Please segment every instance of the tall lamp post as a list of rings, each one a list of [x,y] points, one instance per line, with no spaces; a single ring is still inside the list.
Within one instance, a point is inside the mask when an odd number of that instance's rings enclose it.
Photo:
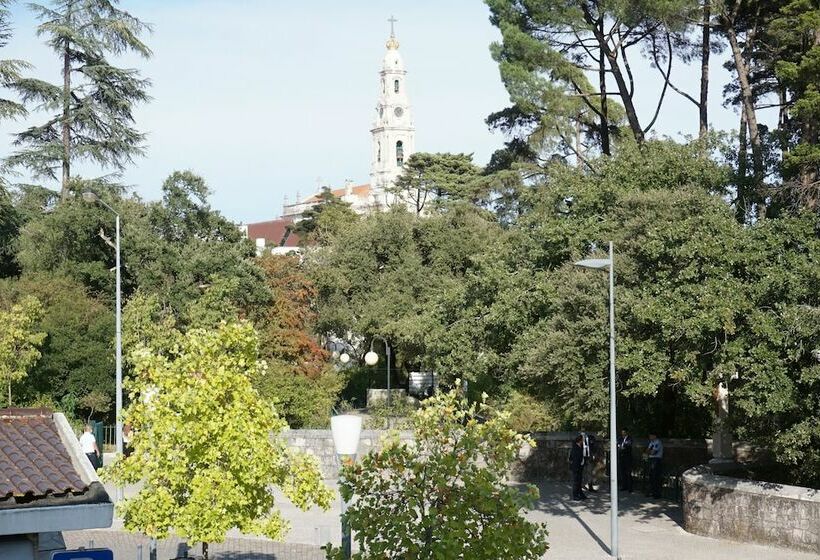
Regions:
[[[355,415],[338,415],[331,418],[331,430],[335,449],[341,465],[348,461],[354,462],[357,454],[362,424],[362,417]],[[345,517],[347,505],[342,495],[341,500],[341,513],[342,547],[344,558],[350,560],[352,551],[350,524]]]
[[[603,270],[608,268],[609,276],[609,315],[610,335],[609,339],[610,367],[610,472],[611,528],[610,557],[618,558],[618,496],[617,443],[616,425],[617,421],[616,410],[615,365],[615,338],[614,315],[614,272],[613,243],[609,241],[609,259],[587,259],[579,261],[573,264],[580,267]]]
[[[92,192],[87,191],[82,194],[84,201],[91,203],[98,203],[112,212],[115,216],[115,241],[112,245],[110,240],[101,235],[104,241],[115,250],[116,288],[116,340],[115,344],[116,378],[115,430],[116,444],[116,449],[118,456],[122,456],[123,452],[122,423],[122,370],[121,309],[121,276],[120,253],[120,215],[108,204]],[[118,486],[116,492],[117,501],[121,500],[123,496],[123,489]]]
[[[366,364],[370,366],[375,366],[378,362],[378,354],[373,349],[373,343],[376,338],[382,341],[385,347],[387,363],[387,401],[388,409],[390,409],[392,405],[391,378],[390,372],[391,364],[391,352],[390,347],[386,339],[378,335],[374,335],[371,341],[370,350],[364,357]]]

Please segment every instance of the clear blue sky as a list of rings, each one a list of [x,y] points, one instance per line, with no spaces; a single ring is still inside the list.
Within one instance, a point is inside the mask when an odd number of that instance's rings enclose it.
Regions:
[[[508,104],[508,98],[489,53],[489,44],[498,38],[498,31],[488,23],[488,10],[480,0],[348,1],[279,2],[259,0],[122,0],[121,6],[154,25],[154,34],[146,39],[156,56],[148,61],[129,57],[123,63],[138,68],[153,82],[151,103],[137,110],[138,126],[149,134],[147,155],[125,173],[124,180],[146,199],[158,198],[162,180],[175,169],[190,169],[204,176],[213,191],[212,205],[236,221],[256,221],[278,216],[284,196],[306,195],[316,190],[317,180],[339,187],[348,178],[360,183],[369,181],[370,127],[377,95],[378,71],[389,31],[388,16],[397,16],[396,32],[408,71],[408,88],[416,126],[416,148],[420,151],[474,152],[476,163],[484,164],[504,138],[487,130],[484,117]],[[35,63],[37,76],[58,82],[59,62],[33,33],[36,23],[23,5],[13,7],[15,35],[1,54],[3,58],[24,58]],[[696,134],[696,108],[676,94],[670,93],[657,128],[663,134]],[[734,111],[721,108],[720,90],[728,75],[714,63],[711,118],[720,129],[737,127]],[[697,88],[697,70],[681,68],[680,87]],[[654,109],[650,98],[658,92],[654,87],[637,103],[647,121]],[[657,83],[655,71],[639,64],[636,77]],[[2,123],[0,134],[4,137],[26,123]],[[100,174],[87,168],[86,175]]]

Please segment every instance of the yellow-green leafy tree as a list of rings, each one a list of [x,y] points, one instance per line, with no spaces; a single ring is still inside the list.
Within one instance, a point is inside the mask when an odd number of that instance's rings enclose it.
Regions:
[[[38,299],[30,296],[26,296],[8,310],[0,309],[0,371],[0,376],[7,388],[7,406],[12,406],[12,384],[26,377],[30,368],[37,362],[41,355],[38,348],[46,338],[46,333],[36,331],[36,325],[42,316],[42,306]]]
[[[511,429],[509,413],[495,411],[487,402],[467,403],[459,390],[452,390],[428,399],[412,419],[414,443],[403,442],[395,438],[386,440],[380,451],[370,453],[357,463],[349,463],[343,468],[340,489],[342,496],[351,504],[345,515],[359,545],[359,552],[353,555],[354,560],[427,560],[431,559],[510,560],[540,560],[548,547],[546,525],[527,520],[524,514],[538,498],[538,490],[532,485],[523,490],[506,483],[506,474],[523,446],[534,445],[533,441]],[[328,544],[327,557],[334,560],[344,560],[343,551]]]
[[[279,434],[287,426],[274,409],[257,395],[251,380],[264,373],[267,364],[258,358],[258,336],[248,322],[233,322],[210,329],[193,328],[183,334],[172,328],[158,350],[139,343],[129,357],[134,370],[128,385],[130,403],[123,418],[134,430],[132,455],[118,460],[102,473],[105,479],[121,484],[143,483],[140,492],[118,505],[126,528],[159,539],[172,533],[202,545],[204,558],[208,558],[208,542],[222,542],[230,528],[279,540],[288,529],[288,524],[275,507],[272,489],[278,486],[292,503],[304,510],[314,505],[327,509],[333,494],[324,486],[315,458],[289,449]]]

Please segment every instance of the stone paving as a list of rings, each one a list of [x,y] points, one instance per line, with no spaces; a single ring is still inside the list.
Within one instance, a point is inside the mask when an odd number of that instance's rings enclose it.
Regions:
[[[819,560],[820,556],[783,549],[716,539],[689,534],[681,526],[681,508],[673,501],[648,499],[638,492],[631,494],[621,493],[620,540],[619,557],[625,560]],[[609,499],[605,488],[600,493],[590,493],[587,502],[568,501],[568,485],[557,482],[540,483],[541,498],[528,516],[533,520],[547,522],[550,548],[544,558],[548,560],[601,560],[609,558]],[[340,504],[338,499],[326,513],[318,509],[302,512],[281,498],[277,504],[293,526],[284,543],[275,543],[269,540],[246,537],[233,531],[225,543],[211,546],[212,557],[221,560],[317,560],[325,558],[319,545],[340,540],[339,520]],[[136,560],[136,544],[144,544],[143,560],[148,560],[147,539],[124,532],[120,521],[116,520],[113,529],[64,533],[67,544],[71,546],[88,546],[88,541],[93,539],[96,546],[111,546],[117,551],[116,560]],[[161,543],[159,560],[168,560],[182,554],[181,541],[172,539]],[[191,553],[200,553],[197,546]],[[126,496],[134,490],[126,489]]]
[[[274,542],[265,539],[247,538],[228,538],[224,543],[209,545],[210,558],[217,560],[324,560],[325,556],[320,547],[313,545]],[[63,536],[68,549],[83,547],[89,548],[93,547],[110,548],[114,553],[115,560],[149,560],[149,539],[142,535],[119,530],[102,529],[81,531],[64,532]],[[184,542],[176,538],[159,541],[157,548],[157,560],[167,560],[188,555],[197,556],[202,551],[198,545],[189,549]]]
[[[619,495],[620,506],[619,527],[619,558],[626,560],[818,560],[820,556],[791,550],[703,537],[686,532],[681,526],[682,514],[678,504],[668,500],[654,500],[636,492],[631,494],[623,493]],[[544,558],[551,560],[601,560],[609,558],[610,524],[608,492],[604,489],[598,493],[588,493],[589,499],[583,502],[569,501],[569,486],[559,483],[544,483],[539,485],[541,497],[534,510],[529,513],[531,520],[546,521],[549,532],[550,549]]]

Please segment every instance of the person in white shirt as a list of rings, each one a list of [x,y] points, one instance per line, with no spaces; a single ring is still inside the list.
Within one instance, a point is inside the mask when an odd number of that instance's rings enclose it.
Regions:
[[[661,498],[662,474],[663,444],[656,434],[649,433],[649,443],[647,449],[649,464],[649,473],[650,495],[655,498]]]
[[[95,470],[99,468],[99,450],[95,438],[92,433],[92,428],[90,425],[86,425],[84,429],[84,433],[80,436],[79,441],[82,450],[88,458],[92,466]]]

